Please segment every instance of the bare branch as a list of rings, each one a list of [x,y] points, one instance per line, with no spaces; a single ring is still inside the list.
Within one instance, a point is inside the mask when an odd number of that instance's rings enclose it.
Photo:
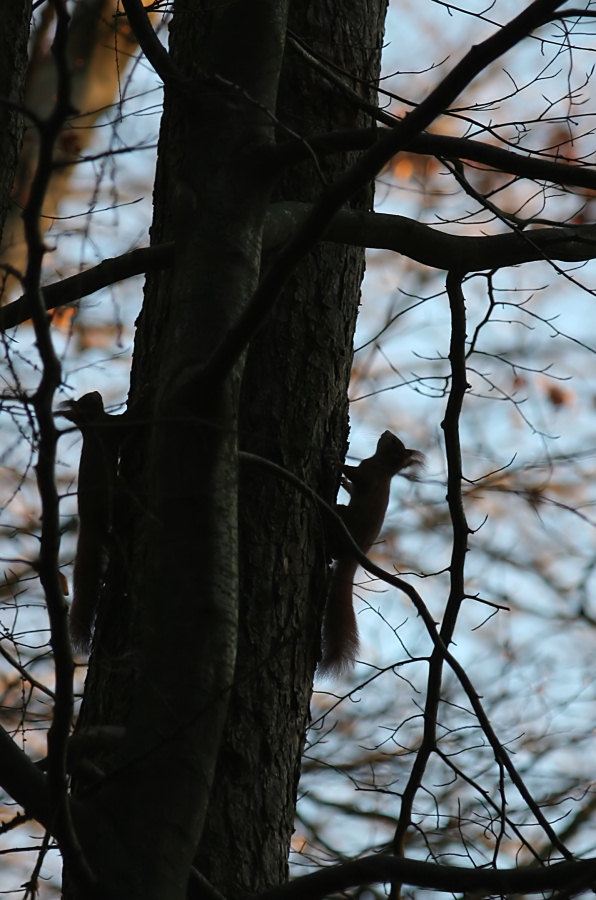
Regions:
[[[26,813],[34,818],[46,827],[51,827],[53,816],[53,811],[47,777],[43,773],[17,745],[14,739],[0,725],[0,783],[5,791],[18,803],[22,806]]]
[[[148,61],[165,84],[175,84],[182,85],[186,83],[186,79],[174,65],[168,52],[161,43],[152,26],[141,0],[122,0],[122,4],[133,32]]]
[[[331,242],[394,251],[433,268],[448,270],[455,265],[461,272],[480,271],[547,259],[571,262],[590,260],[596,256],[596,225],[551,227],[492,236],[466,236],[449,234],[407,217],[353,210],[340,210],[330,222],[323,239]],[[134,250],[121,256],[107,259],[90,269],[41,288],[45,310],[69,304],[119,281],[147,272],[170,268],[174,259],[175,244],[168,243]],[[288,241],[309,217],[312,206],[298,202],[285,202],[272,205],[265,225],[264,246],[270,249]],[[31,318],[31,306],[27,297],[23,296],[0,309],[0,331],[5,331]]]
[[[498,870],[486,868],[470,868],[449,866],[384,855],[376,855],[352,862],[323,869],[258,895],[258,900],[298,900],[305,897],[313,900],[346,890],[351,887],[397,880],[403,883],[444,891],[500,894],[535,893],[560,888],[570,888],[574,893],[591,884],[596,875],[596,859],[563,863],[541,868],[533,866],[516,869]]]
[[[448,469],[448,485],[447,496],[453,532],[453,541],[450,570],[450,591],[440,631],[442,646],[436,645],[429,664],[428,687],[424,715],[424,731],[422,740],[403,795],[399,818],[393,841],[394,852],[398,855],[403,855],[406,836],[412,824],[413,806],[431,755],[436,748],[436,732],[440,702],[444,656],[442,648],[450,645],[465,592],[464,581],[464,567],[469,529],[466,520],[461,490],[462,476],[461,451],[459,437],[459,421],[465,393],[467,388],[465,343],[466,335],[466,314],[460,274],[456,272],[448,272],[447,285],[451,315],[451,337],[449,357],[451,368],[451,387],[442,426],[444,430]]]
[[[420,133],[403,149],[410,153],[453,159],[460,159],[479,163],[497,170],[530,179],[596,190],[596,174],[592,166],[554,161],[545,156],[527,155],[490,144],[468,138],[429,133]],[[365,149],[378,142],[387,132],[386,128],[370,128],[316,135],[308,138],[308,149],[303,142],[289,141],[265,151],[272,164],[283,166],[299,163],[310,156],[309,149],[319,155],[335,153],[348,150]]]
[[[73,662],[67,625],[67,607],[60,578],[58,563],[60,542],[59,500],[55,476],[56,450],[58,434],[53,419],[53,398],[61,380],[61,363],[54,349],[40,283],[43,258],[46,252],[40,227],[42,205],[52,172],[52,163],[55,144],[67,118],[73,111],[70,102],[70,75],[67,64],[66,48],[70,18],[63,0],[53,0],[56,16],[56,32],[52,46],[57,72],[57,96],[54,108],[48,119],[41,124],[39,157],[28,201],[23,213],[28,259],[24,281],[27,304],[32,316],[43,372],[32,401],[40,433],[36,472],[42,508],[42,525],[39,560],[39,573],[49,615],[56,676],[55,701],[52,723],[48,733],[48,781],[50,796],[51,818],[47,826],[60,840],[65,857],[71,861],[77,876],[93,896],[94,878],[88,867],[73,827],[68,791],[66,751],[73,715]]]
[[[135,250],[117,257],[106,259],[97,265],[85,271],[46,286],[41,289],[44,305],[46,310],[72,303],[101,289],[125,279],[151,271],[172,266],[174,255],[174,243],[169,243]],[[27,297],[23,296],[4,307],[0,308],[0,331],[5,331],[31,318],[31,307]]]

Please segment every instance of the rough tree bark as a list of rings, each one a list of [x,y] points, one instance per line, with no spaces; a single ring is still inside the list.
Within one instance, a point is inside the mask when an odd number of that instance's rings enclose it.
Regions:
[[[320,624],[326,590],[326,553],[319,516],[311,501],[272,475],[242,463],[240,500],[241,574],[239,650],[236,674],[208,816],[197,858],[197,867],[227,895],[258,891],[285,878],[314,665],[319,653]],[[360,248],[321,243],[293,274],[269,319],[249,348],[240,402],[240,447],[279,462],[333,503],[337,489],[336,472],[326,462],[326,451],[344,452],[347,438],[347,392],[352,360],[352,343],[365,257]],[[379,74],[385,3],[352,4],[339,14],[335,2],[292,4],[288,34],[300,36],[313,50],[331,57],[337,66],[374,83]],[[365,118],[309,67],[294,42],[287,38],[278,99],[278,120],[304,136],[368,124]],[[275,199],[316,200],[321,188],[320,175],[311,162],[288,172],[275,190]],[[331,182],[354,160],[356,154],[340,154],[321,161],[323,177]],[[371,209],[373,186],[352,201],[357,208]],[[376,100],[376,89],[365,89],[366,99]]]

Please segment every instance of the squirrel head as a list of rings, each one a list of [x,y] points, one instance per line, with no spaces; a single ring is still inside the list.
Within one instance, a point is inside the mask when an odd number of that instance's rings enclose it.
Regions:
[[[378,441],[375,455],[389,471],[395,474],[403,469],[407,467],[421,467],[424,463],[424,455],[418,451],[406,448],[402,441],[391,432],[387,430],[381,436]]]
[[[85,394],[77,400],[67,400],[60,404],[60,415],[72,422],[79,427],[90,422],[95,422],[104,415],[104,409],[103,400],[99,391],[94,391]]]

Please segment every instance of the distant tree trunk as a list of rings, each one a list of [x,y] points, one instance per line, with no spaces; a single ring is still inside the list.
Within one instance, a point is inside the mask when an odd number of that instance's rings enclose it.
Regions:
[[[15,104],[22,104],[27,68],[27,44],[31,15],[31,1],[15,3],[10,0],[0,0],[0,19],[2,26],[0,33],[0,98]],[[0,156],[2,163],[0,170],[0,241],[1,241],[10,201],[10,197],[23,136],[24,124],[23,116],[14,108],[10,107],[0,101]]]
[[[290,171],[277,186],[255,162],[255,149],[288,137],[261,109],[277,107],[278,121],[303,135],[363,125],[364,117],[313,69],[286,36],[286,7],[277,1],[197,9],[195,0],[178,0],[171,28],[170,50],[177,67],[201,85],[193,93],[167,87],[159,150],[152,242],[177,241],[175,267],[148,277],[136,341],[129,408],[134,424],[123,454],[119,546],[102,599],[79,729],[98,724],[125,725],[125,742],[98,760],[109,779],[78,778],[75,795],[86,802],[85,820],[78,824],[93,865],[107,874],[111,897],[183,898],[190,862],[226,897],[261,890],[285,879],[303,742],[326,588],[327,555],[319,514],[311,502],[274,476],[241,461],[238,487],[237,445],[282,464],[331,501],[338,485],[327,451],[343,452],[347,436],[347,390],[363,266],[362,250],[322,244],[297,269],[247,353],[223,383],[193,382],[193,372],[206,360],[251,298],[261,272],[261,231],[270,196],[310,201],[323,189],[318,171],[310,162]],[[379,72],[385,0],[343,9],[329,3],[295,4],[290,16],[290,32],[349,72],[374,82]],[[319,161],[326,180],[336,177],[354,157],[339,156]],[[359,208],[371,208],[372,188],[353,200]],[[375,91],[352,85],[371,100]]]
[[[124,74],[137,49],[136,41],[124,17],[116,14],[120,5],[118,0],[80,0],[72,6],[68,46],[71,102],[76,112],[66,124],[55,149],[55,161],[61,164],[53,172],[43,206],[43,228],[49,229],[60,202],[64,199],[75,163],[95,137],[95,123],[115,101]],[[0,68],[0,85],[4,85],[1,68],[8,63],[8,77],[27,78],[26,84],[21,84],[18,95],[0,87],[0,96],[19,101],[42,120],[50,116],[56,97],[56,69],[48,38],[55,24],[54,7],[48,3],[43,5],[31,43],[29,64],[26,73],[17,69],[27,66],[27,40],[31,15],[31,2],[15,3],[10,0],[0,0],[3,50]],[[7,178],[9,197],[12,190],[12,200],[7,209],[6,227],[0,243],[2,261],[23,272],[27,261],[27,250],[21,214],[28,197],[38,158],[39,136],[33,122],[26,120],[25,140],[21,150],[22,126],[15,149],[19,159],[0,175],[0,182]],[[4,303],[19,285],[12,275],[6,281]],[[21,20],[19,36],[15,39],[10,24],[16,13]],[[3,163],[12,156],[2,153]],[[18,62],[13,73],[13,58]],[[2,128],[2,135],[11,133]]]

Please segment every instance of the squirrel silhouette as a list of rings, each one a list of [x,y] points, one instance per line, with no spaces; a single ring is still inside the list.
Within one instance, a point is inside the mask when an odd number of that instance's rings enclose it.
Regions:
[[[357,466],[344,465],[342,483],[350,495],[349,505],[339,505],[336,510],[362,552],[366,554],[374,543],[382,528],[389,500],[391,480],[395,474],[407,467],[422,464],[422,453],[406,448],[402,441],[389,431],[385,431],[379,439],[374,455],[365,459]],[[359,646],[358,630],[353,604],[353,581],[359,563],[348,549],[338,548],[335,554],[336,564],[332,577],[323,620],[322,639],[322,658],[318,667],[321,674],[338,675],[350,668],[354,663]]]
[[[69,620],[71,638],[74,647],[79,650],[88,651],[93,623],[108,559],[118,461],[120,434],[112,425],[115,418],[105,412],[101,395],[96,391],[85,394],[79,400],[64,402],[61,415],[75,424],[82,431],[83,440],[79,468],[77,496],[78,501],[79,529],[73,576],[73,597]]]

